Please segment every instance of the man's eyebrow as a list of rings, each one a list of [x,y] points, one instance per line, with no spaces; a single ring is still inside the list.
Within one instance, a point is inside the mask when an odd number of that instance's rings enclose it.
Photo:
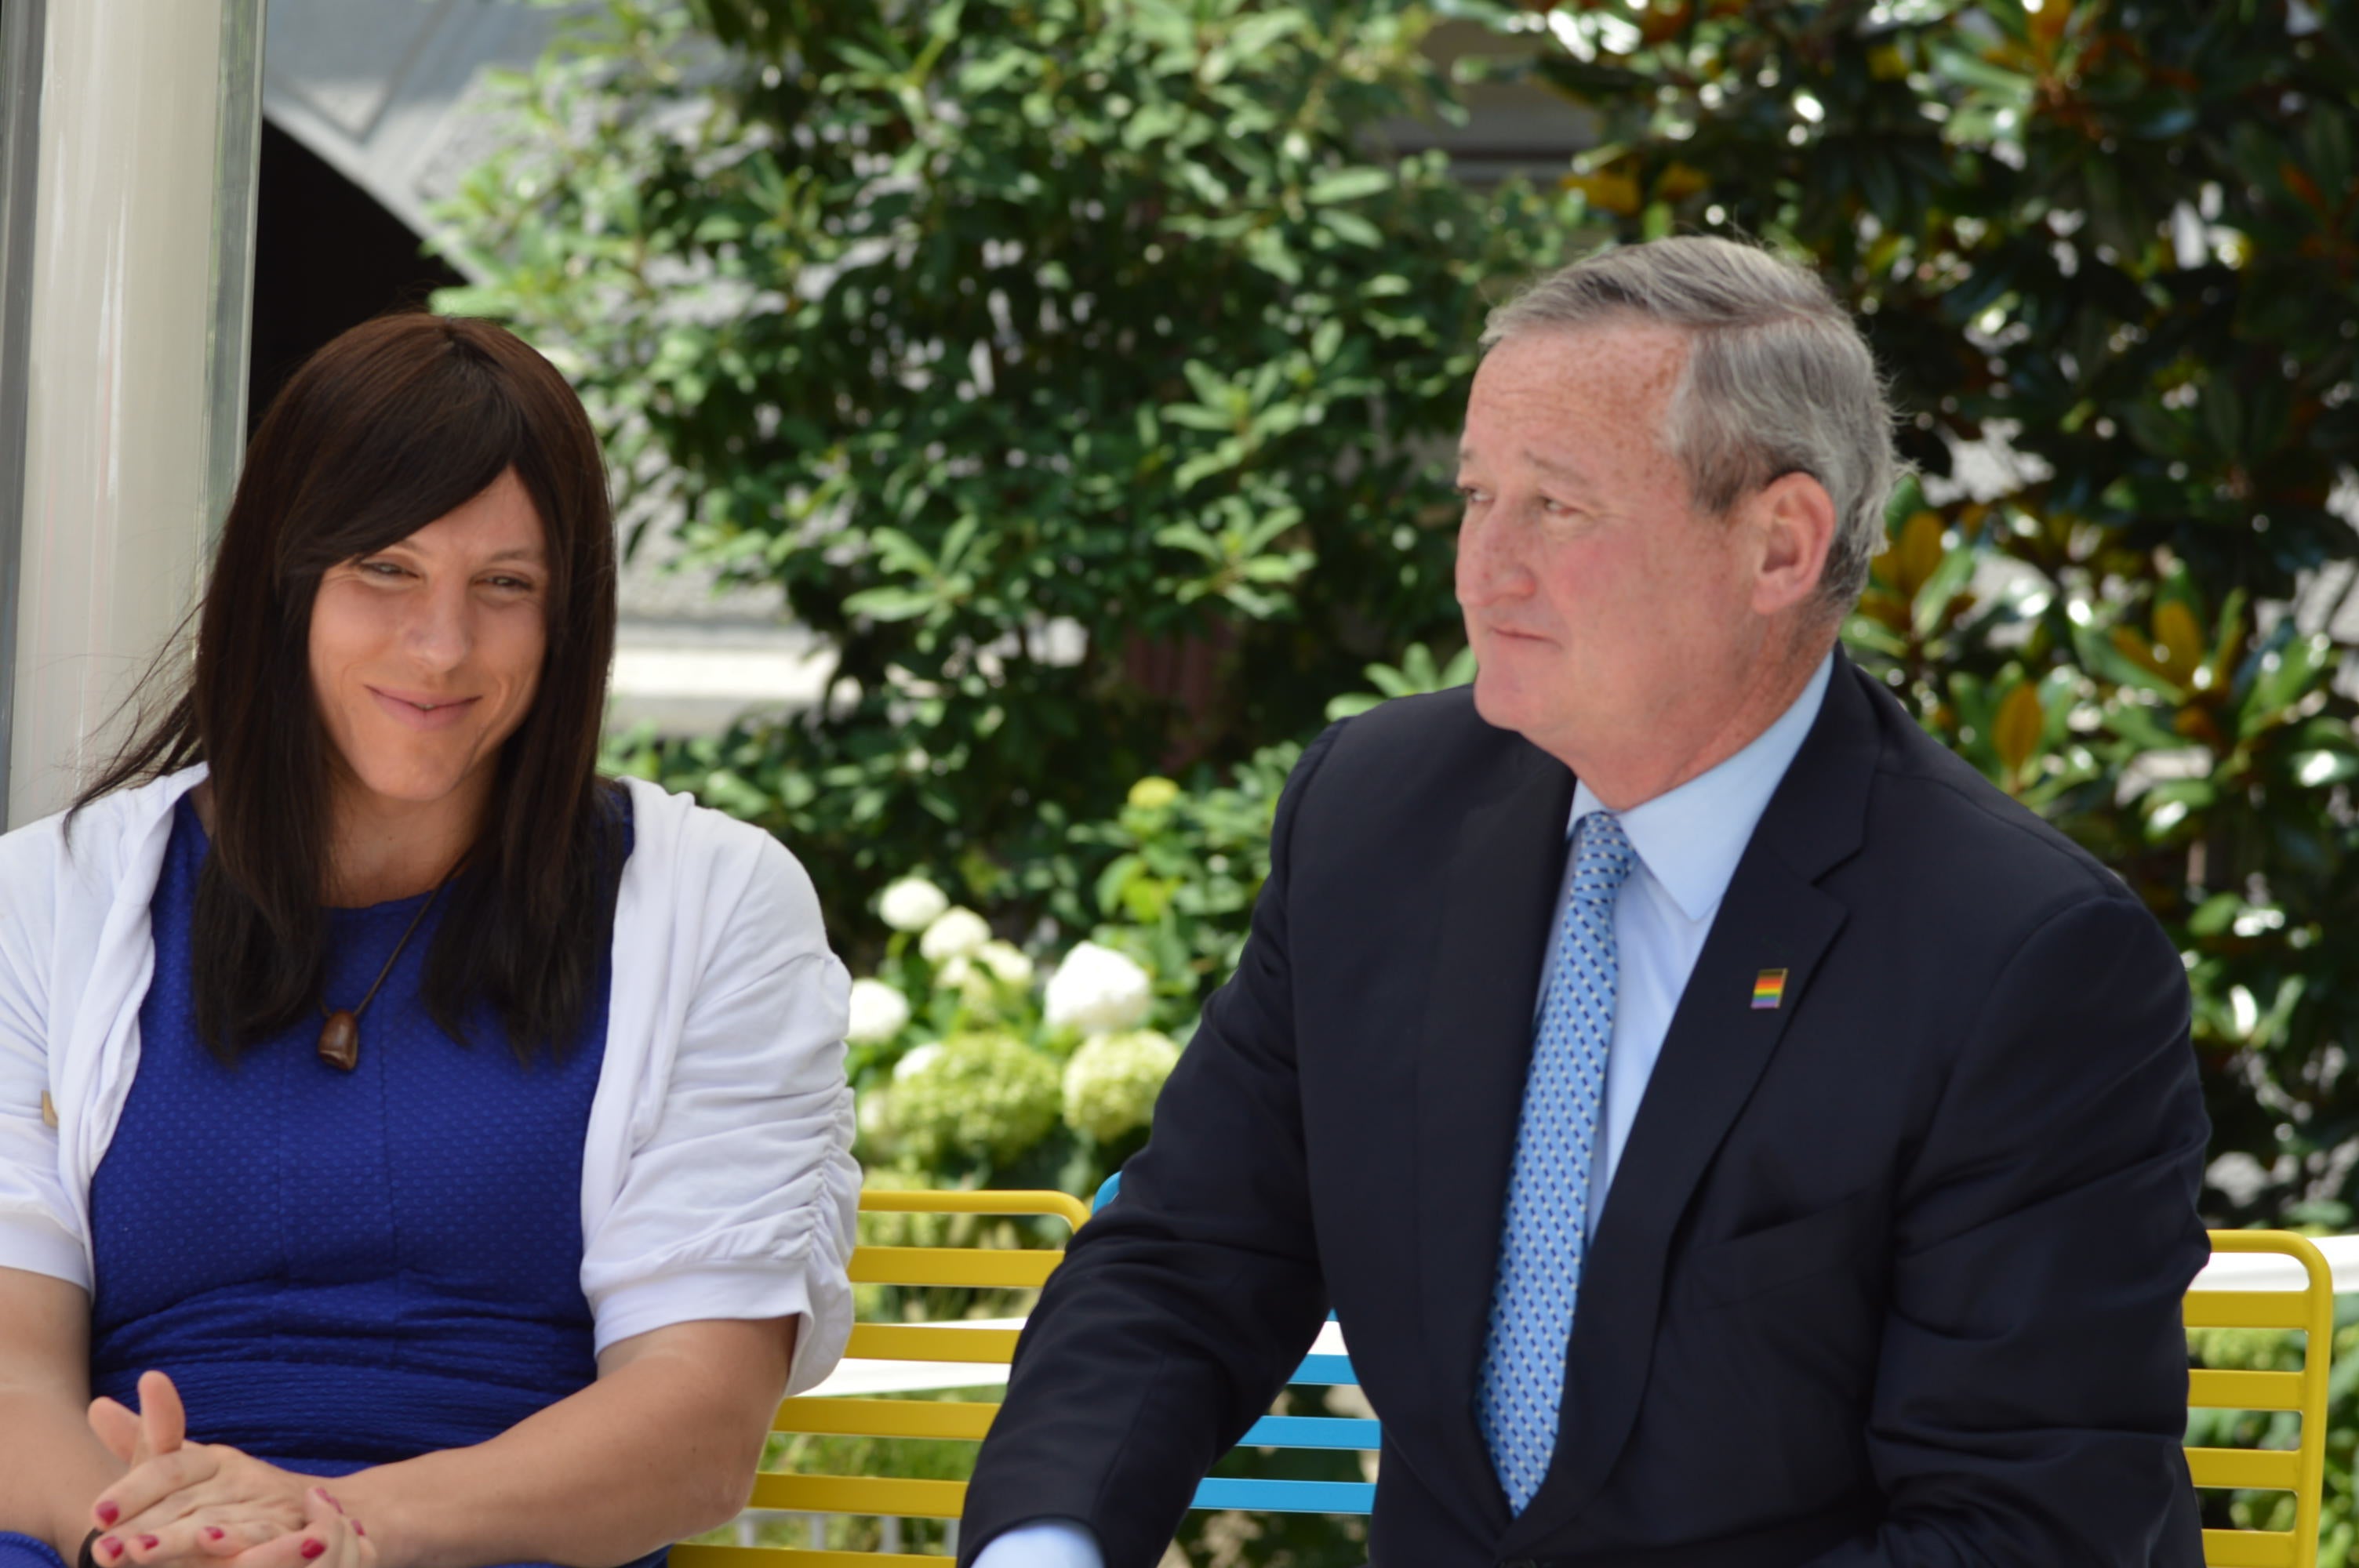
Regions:
[[[1586,471],[1576,465],[1527,449],[1522,455],[1525,460],[1544,472],[1584,489],[1594,489],[1593,484]]]
[[[1586,491],[1594,491],[1595,485],[1584,470],[1573,463],[1548,457],[1527,448],[1519,454],[1523,460],[1548,474]],[[1480,463],[1480,457],[1471,446],[1461,445],[1456,459],[1461,468]]]

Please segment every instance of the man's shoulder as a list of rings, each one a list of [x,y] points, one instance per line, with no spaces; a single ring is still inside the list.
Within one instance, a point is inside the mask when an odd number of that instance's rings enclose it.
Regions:
[[[1545,756],[1519,734],[1490,725],[1476,710],[1471,685],[1387,700],[1335,726],[1321,773],[1380,781],[1388,792],[1472,788],[1495,776],[1498,766],[1511,759],[1538,759]]]
[[[2094,899],[2144,908],[2123,879],[2075,841],[1919,728],[1896,703],[1885,700],[1878,715],[1885,734],[1864,826],[1863,858],[1904,881],[1911,896],[1952,919],[1980,912],[2004,926],[2035,924],[2062,908]]]

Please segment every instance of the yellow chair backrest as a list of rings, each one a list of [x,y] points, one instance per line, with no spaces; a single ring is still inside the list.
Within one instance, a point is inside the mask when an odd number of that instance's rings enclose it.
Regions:
[[[751,1503],[755,1509],[799,1513],[954,1519],[962,1512],[965,1483],[931,1479],[764,1473],[757,1475]],[[772,1430],[788,1434],[981,1440],[999,1408],[995,1403],[805,1396],[782,1402]],[[853,1283],[1037,1290],[1062,1259],[1062,1250],[864,1246],[854,1249],[848,1269]],[[940,1325],[859,1325],[853,1328],[845,1359],[1006,1365],[1012,1360],[1018,1331]],[[859,1206],[867,1213],[1059,1217],[1076,1228],[1089,1215],[1082,1201],[1058,1191],[864,1191]],[[940,1568],[954,1560],[940,1555],[783,1548],[680,1545],[670,1552],[672,1568]]]
[[[2314,1568],[2318,1551],[2333,1318],[2333,1291],[2330,1268],[2317,1247],[2301,1236],[2283,1231],[2235,1230],[2210,1233],[2214,1253],[2274,1253],[2292,1258],[2305,1270],[2307,1283],[2299,1291],[2195,1290],[2185,1297],[2187,1327],[2297,1330],[2305,1335],[2301,1371],[2191,1369],[2189,1405],[2200,1409],[2299,1412],[2300,1439],[2295,1449],[2188,1448],[2187,1457],[2197,1487],[2287,1491],[2296,1498],[2293,1530],[2205,1530],[2204,1558],[2210,1568]]]

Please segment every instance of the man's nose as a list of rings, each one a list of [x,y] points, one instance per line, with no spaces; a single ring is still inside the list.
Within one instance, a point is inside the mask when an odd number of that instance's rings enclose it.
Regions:
[[[1455,579],[1456,596],[1462,606],[1477,608],[1515,596],[1519,586],[1529,579],[1516,552],[1512,532],[1495,515],[1495,505],[1482,514],[1471,514],[1462,521],[1459,532]]]

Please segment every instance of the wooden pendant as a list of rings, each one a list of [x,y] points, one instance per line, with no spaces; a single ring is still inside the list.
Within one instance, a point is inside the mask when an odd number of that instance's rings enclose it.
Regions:
[[[322,1060],[346,1072],[353,1070],[357,1065],[360,1039],[358,1018],[353,1011],[341,1010],[331,1013],[323,1026],[318,1044],[318,1054]]]

